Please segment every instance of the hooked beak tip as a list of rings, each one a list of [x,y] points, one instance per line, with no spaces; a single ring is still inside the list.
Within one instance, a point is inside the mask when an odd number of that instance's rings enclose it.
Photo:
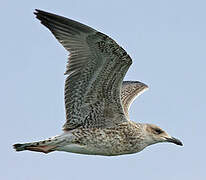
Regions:
[[[170,138],[166,138],[167,142],[169,142],[173,143],[177,145],[183,146],[183,144],[179,139],[172,137]]]

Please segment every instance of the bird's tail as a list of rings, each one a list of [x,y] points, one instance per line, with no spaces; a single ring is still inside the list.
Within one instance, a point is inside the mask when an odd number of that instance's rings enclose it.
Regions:
[[[27,143],[23,144],[14,144],[13,147],[16,151],[23,151],[28,149],[26,148],[30,146],[30,143]]]
[[[56,150],[54,149],[58,146],[50,139],[46,140],[37,142],[26,143],[22,144],[17,143],[19,144],[14,144],[13,147],[16,151],[22,151],[26,150],[39,152],[48,153],[54,151]]]

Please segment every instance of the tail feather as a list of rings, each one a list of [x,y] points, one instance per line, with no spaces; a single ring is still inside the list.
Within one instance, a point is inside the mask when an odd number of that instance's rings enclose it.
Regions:
[[[26,150],[39,152],[48,153],[54,151],[56,146],[54,145],[39,145],[39,143],[26,143],[24,144],[14,144],[13,147],[16,151],[22,151]]]
[[[19,144],[14,144],[13,147],[16,151],[21,151],[28,150],[26,148],[32,144],[29,143],[21,144],[17,143]]]
[[[59,145],[60,144],[64,142],[65,141],[64,136],[56,136],[42,141],[39,141],[27,143],[21,143],[23,144],[18,143],[13,145],[13,148],[17,151],[22,151],[26,150],[39,152],[48,153],[56,150],[56,149]],[[60,137],[63,137],[64,138],[62,138]]]

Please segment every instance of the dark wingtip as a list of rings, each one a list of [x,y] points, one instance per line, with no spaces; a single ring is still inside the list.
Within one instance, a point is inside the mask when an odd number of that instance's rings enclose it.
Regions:
[[[69,19],[65,17],[61,16],[51,13],[42,10],[36,9],[35,8],[34,15],[36,15],[36,18],[40,20],[40,22],[52,31],[53,29],[55,32],[56,28],[61,27],[65,28],[66,25],[66,28],[71,28],[70,30],[75,32],[72,33],[76,33],[78,34],[80,32],[89,33],[93,33],[97,31],[86,25],[80,23],[76,21]]]
[[[37,9],[34,9],[36,10],[32,13],[36,16],[37,19],[38,17],[38,15],[41,10]]]
[[[36,15],[42,10],[36,9],[35,10],[33,13]]]
[[[46,15],[47,14],[51,14],[42,10],[36,9],[35,9],[34,13],[33,11],[34,15],[36,15],[36,19],[37,18],[40,16]]]
[[[54,15],[52,14],[42,10],[36,9],[35,10],[33,13],[35,13],[33,14],[37,16],[35,17],[39,19],[40,16],[45,16],[46,14],[46,16],[50,15]]]
[[[41,12],[45,12],[44,11],[39,9],[35,9],[34,14]]]

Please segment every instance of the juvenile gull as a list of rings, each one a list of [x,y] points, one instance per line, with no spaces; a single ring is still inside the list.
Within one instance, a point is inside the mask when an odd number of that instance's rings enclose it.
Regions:
[[[92,28],[72,20],[36,9],[35,15],[53,34],[56,38],[69,52],[69,59],[65,74],[67,77],[65,83],[65,99],[66,121],[63,127],[63,134],[42,141],[13,145],[16,151],[20,151],[27,150],[48,153],[54,151],[64,151],[85,154],[112,156],[139,152],[148,146],[160,142],[171,142],[178,145],[182,145],[181,141],[171,136],[156,125],[136,123],[130,120],[128,113],[130,105],[135,98],[149,88],[143,83],[136,81],[122,81],[125,75],[132,62],[130,57],[123,48],[119,46],[116,42],[106,35]]]

